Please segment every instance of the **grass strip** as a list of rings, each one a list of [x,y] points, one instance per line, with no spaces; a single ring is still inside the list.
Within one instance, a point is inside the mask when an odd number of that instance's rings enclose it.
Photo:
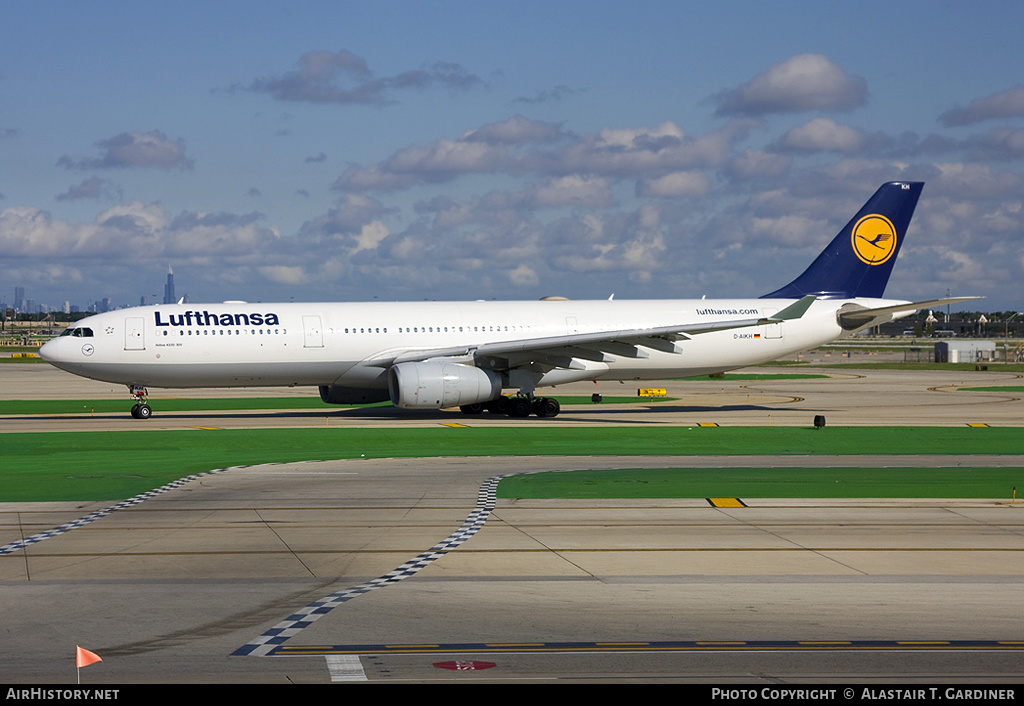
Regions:
[[[959,388],[962,391],[982,391],[1024,393],[1024,386],[992,386],[990,387],[981,387]]]
[[[906,371],[938,371],[949,372],[953,371],[970,372],[978,371],[978,363],[923,363],[903,362],[881,363],[828,363],[820,364],[831,369],[895,370]],[[998,362],[981,364],[988,367],[988,372],[1024,372],[1024,364]]]
[[[240,410],[257,409],[300,409],[319,408],[327,410],[334,408],[325,406],[318,397],[250,397],[230,398],[162,398],[150,396],[148,402],[156,410],[170,412]],[[127,396],[122,398],[93,400],[0,400],[0,415],[34,415],[101,414],[122,413],[127,416],[133,403]]]
[[[722,497],[749,498],[1001,498],[1012,499],[1017,486],[1024,488],[1024,469],[976,467],[936,468],[856,468],[850,467],[780,468],[697,468],[600,470],[531,474],[510,477],[502,480],[497,491],[498,498],[515,499],[684,499]]]
[[[728,373],[720,376],[708,375],[686,378],[679,378],[679,380],[692,381],[747,381],[806,379],[824,379],[829,377],[829,375],[823,374],[797,374],[799,373],[785,374]]]
[[[405,429],[369,428],[252,429],[27,433],[1,434],[0,501],[109,500],[130,497],[184,476],[221,467],[293,461],[356,458],[504,456],[701,455],[751,455],[966,454],[1019,454],[1024,446],[1024,429],[985,427],[687,427],[611,427],[567,429],[555,427],[474,427]]]
[[[277,397],[273,398],[255,397],[233,398],[162,398],[150,396],[148,402],[156,412],[226,411],[231,410],[282,410],[305,409],[318,410],[328,413],[336,410],[355,407],[390,406],[389,401],[365,405],[326,405],[317,397]],[[92,400],[0,400],[0,415],[22,416],[39,415],[111,414],[122,413],[128,417],[132,402],[127,397],[118,399]],[[633,404],[675,400],[669,397],[604,396],[601,404]],[[558,396],[559,402],[564,406],[594,404],[589,396]]]

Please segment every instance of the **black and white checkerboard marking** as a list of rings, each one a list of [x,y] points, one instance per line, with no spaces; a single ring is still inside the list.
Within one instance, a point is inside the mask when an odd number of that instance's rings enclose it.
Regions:
[[[388,586],[411,576],[466,541],[481,529],[495,506],[497,484],[505,475],[493,477],[484,482],[480,488],[476,505],[459,529],[423,553],[411,559],[387,574],[362,584],[330,595],[303,608],[251,642],[236,650],[235,655],[266,655],[324,615],[347,601],[374,590]],[[114,512],[134,506],[146,500],[178,488],[199,478],[239,468],[247,468],[252,466],[233,466],[190,475],[41,533],[1,546],[0,556],[10,554],[42,541],[68,532],[100,519]]]
[[[248,466],[227,467],[191,475],[174,481],[161,487],[136,496],[41,533],[4,545],[0,547],[0,556],[10,554],[34,544],[50,538],[55,537],[88,524],[104,517],[116,511],[125,509],[169,491],[180,487],[199,478],[237,468],[243,468]]]
[[[377,589],[386,587],[411,576],[464,542],[481,529],[494,508],[498,483],[504,476],[495,476],[484,482],[480,489],[476,506],[459,529],[427,551],[411,559],[387,574],[362,584],[337,592],[306,606],[234,652],[236,656],[265,656],[333,609],[352,599]]]

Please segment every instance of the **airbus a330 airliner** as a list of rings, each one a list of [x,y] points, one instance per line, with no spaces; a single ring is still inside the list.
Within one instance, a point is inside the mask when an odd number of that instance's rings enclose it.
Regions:
[[[914,302],[881,299],[921,192],[923,182],[885,183],[800,276],[780,289],[756,299],[705,300],[577,301],[547,298],[539,301],[497,302],[244,303],[155,305],[107,312],[77,322],[40,348],[41,357],[56,367],[84,377],[127,385],[134,402],[132,417],[146,419],[153,413],[146,401],[147,388],[279,386],[318,386],[323,403],[352,404],[385,401],[402,408],[435,409],[457,407],[469,415],[487,411],[519,416],[555,417],[560,409],[557,399],[535,395],[536,389],[583,380],[652,380],[715,373],[766,362],[923,309],[974,298],[963,297]]]

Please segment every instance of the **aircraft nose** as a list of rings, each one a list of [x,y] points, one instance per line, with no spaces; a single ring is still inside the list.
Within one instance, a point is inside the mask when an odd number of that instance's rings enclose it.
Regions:
[[[51,362],[55,359],[57,344],[58,343],[56,339],[51,339],[43,344],[38,351],[40,357],[47,362]]]
[[[72,358],[72,351],[68,344],[72,342],[65,338],[55,338],[46,342],[40,347],[38,352],[40,357],[46,362],[54,365],[58,365],[65,362],[70,362]]]

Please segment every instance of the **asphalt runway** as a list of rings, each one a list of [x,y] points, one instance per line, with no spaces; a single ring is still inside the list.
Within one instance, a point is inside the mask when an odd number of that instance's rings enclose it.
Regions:
[[[86,683],[573,682],[737,683],[1023,683],[1024,504],[1002,499],[983,501],[742,500],[745,506],[717,507],[706,501],[495,501],[490,493],[498,475],[587,468],[784,465],[941,466],[983,463],[941,448],[943,456],[787,458],[715,457],[424,459],[322,461],[219,470],[0,556],[0,621],[7,639],[0,655],[0,681],[7,683],[73,683],[75,644],[99,653],[103,662],[81,670]],[[837,372],[835,377],[804,380],[667,382],[672,402],[568,407],[555,421],[370,410],[246,411],[193,414],[162,414],[154,391],[154,417],[142,422],[123,414],[0,419],[2,432],[231,426],[521,424],[598,425],[629,424],[803,424],[824,413],[830,424],[1021,426],[1024,404],[1015,394],[962,391],[962,387],[1021,384],[1019,376],[997,371],[961,373]],[[69,398],[122,397],[122,390],[36,365],[4,365],[1,396],[10,400],[55,395]],[[108,503],[0,504],[0,547],[33,537],[112,505]],[[1024,456],[984,458],[985,465],[1024,466]],[[624,386],[601,385],[599,391],[612,397]],[[592,386],[568,386],[562,394],[582,394]],[[281,389],[249,393],[282,396]]]

